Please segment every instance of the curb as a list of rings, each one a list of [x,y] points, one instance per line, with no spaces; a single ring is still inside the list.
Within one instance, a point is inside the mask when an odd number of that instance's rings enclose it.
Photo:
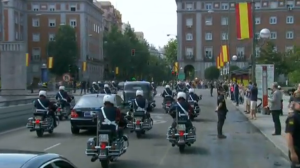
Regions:
[[[289,160],[288,154],[288,150],[287,152],[286,149],[281,148],[280,146],[276,145],[278,143],[273,140],[275,139],[269,138],[269,137],[267,133],[263,131],[258,127],[254,124],[252,120],[249,120],[249,119],[246,113],[243,112],[239,107],[235,107],[236,109],[237,110],[244,115],[247,119],[254,127],[258,129],[261,134],[275,146],[282,154],[285,158]],[[227,102],[230,101],[229,103],[232,103],[234,106],[234,103],[230,102],[232,101],[227,99]]]

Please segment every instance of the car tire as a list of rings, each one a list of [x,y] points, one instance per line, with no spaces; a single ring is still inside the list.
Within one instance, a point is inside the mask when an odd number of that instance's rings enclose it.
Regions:
[[[80,129],[72,126],[71,129],[72,134],[76,134],[74,135],[79,134],[80,130]]]

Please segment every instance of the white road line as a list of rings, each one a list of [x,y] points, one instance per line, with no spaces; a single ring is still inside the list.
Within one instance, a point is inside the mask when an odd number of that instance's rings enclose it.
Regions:
[[[56,144],[44,149],[44,151],[46,151],[56,147],[62,144],[60,143],[58,143]]]
[[[25,129],[26,128],[24,125],[23,127],[19,127],[14,129],[11,129],[6,131],[0,132],[0,135],[2,135],[14,132]]]

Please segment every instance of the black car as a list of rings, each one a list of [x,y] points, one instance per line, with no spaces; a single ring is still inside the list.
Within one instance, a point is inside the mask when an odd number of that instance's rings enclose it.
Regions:
[[[75,168],[77,167],[73,164],[67,159],[57,154],[52,153],[38,152],[26,151],[20,150],[0,149],[0,167],[3,168]]]
[[[91,113],[94,110],[99,108],[103,106],[103,98],[105,94],[89,94],[81,97],[78,101],[73,109],[72,109],[70,122],[71,124],[71,130],[72,134],[79,134],[80,130],[80,129],[87,130],[92,129],[96,129],[97,124]],[[126,115],[126,110],[123,104],[123,100],[120,96],[115,94],[110,95],[115,97],[115,106],[119,108],[122,113],[122,115]]]

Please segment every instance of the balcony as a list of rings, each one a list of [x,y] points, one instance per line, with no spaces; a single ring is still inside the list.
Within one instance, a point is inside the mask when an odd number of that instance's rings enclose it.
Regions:
[[[234,61],[236,62],[243,62],[247,61],[247,56],[245,54],[241,53],[236,55],[237,56],[237,60]]]
[[[184,57],[184,61],[195,61],[195,56],[192,54],[185,54]]]
[[[215,56],[214,56],[211,54],[204,54],[204,59],[203,57],[204,62],[215,62]]]

